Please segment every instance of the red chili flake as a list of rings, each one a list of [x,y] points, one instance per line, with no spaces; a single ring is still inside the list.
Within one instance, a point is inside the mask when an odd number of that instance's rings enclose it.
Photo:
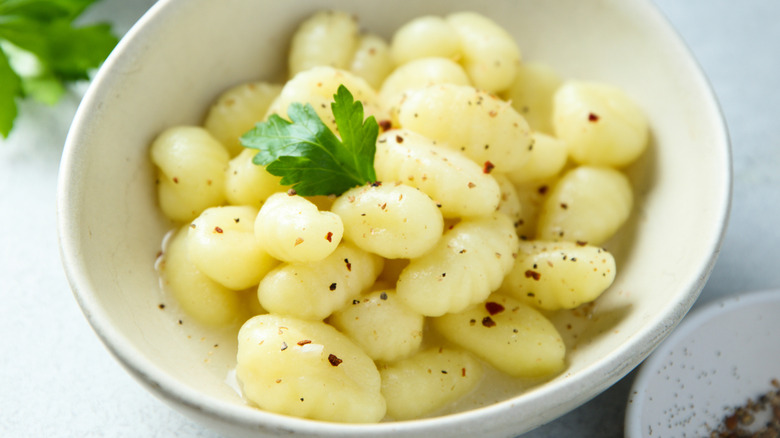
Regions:
[[[214,232],[221,234],[223,233],[223,229],[218,226],[217,225],[214,229]]]
[[[309,340],[302,340],[297,342],[297,345],[302,346],[308,344],[309,344],[313,341]]]
[[[466,367],[462,368],[461,373],[462,377],[466,377],[466,368],[464,368]]]
[[[599,120],[599,116],[591,112],[590,114],[589,112],[588,118],[589,122],[596,122]]]
[[[351,268],[352,266],[347,257],[346,259],[345,257],[344,261],[346,265],[347,270],[351,272]]]
[[[382,185],[382,182],[380,181],[374,181],[376,182],[372,182],[371,185],[373,187],[378,187]]]
[[[333,367],[340,365],[343,361],[339,358],[333,354],[329,354],[328,359],[328,360]]]
[[[505,307],[499,303],[495,302],[486,302],[485,305],[486,310],[487,310],[490,315],[494,315],[503,312],[505,309]]]
[[[473,182],[469,182],[468,184],[468,188],[473,188],[477,186],[473,183]]]
[[[399,144],[403,143],[404,139],[402,136],[398,135],[396,135],[396,142]]]
[[[482,324],[483,326],[488,328],[496,326],[496,323],[488,316],[487,316],[482,319]]]
[[[295,241],[294,246],[297,246],[303,243],[304,239],[300,237],[297,237]]]
[[[178,181],[178,177],[173,177],[172,181],[177,184],[178,184],[179,180]]]
[[[539,272],[531,270],[526,270],[524,274],[526,278],[532,278],[537,281],[540,279],[541,275]]]
[[[329,287],[329,290],[332,291],[336,290],[337,286],[337,283],[333,282],[335,283],[331,283]]]
[[[297,191],[292,188],[290,188],[287,192],[288,196],[293,196],[297,195]]]
[[[495,168],[495,165],[490,162],[491,161],[486,161],[483,166],[483,173],[488,174]]]
[[[495,117],[497,116],[497,112],[494,110],[490,110],[492,111],[488,111],[490,112],[488,113],[490,117]]]
[[[560,203],[560,207],[565,210],[566,209],[568,209],[568,205],[565,203]]]
[[[587,242],[585,241],[577,240],[576,243],[577,246],[586,246],[587,244]]]
[[[332,242],[332,238],[333,234],[332,232],[328,232],[325,238],[328,242]]]
[[[377,123],[382,130],[382,132],[386,132],[392,128],[392,123],[390,120],[384,119],[385,120],[381,120]]]

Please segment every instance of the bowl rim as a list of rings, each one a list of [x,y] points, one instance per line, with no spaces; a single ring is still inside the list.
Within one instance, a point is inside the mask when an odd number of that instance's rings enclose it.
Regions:
[[[711,255],[697,265],[697,277],[687,278],[681,289],[686,290],[683,299],[666,312],[653,316],[632,339],[612,351],[605,361],[583,368],[574,376],[546,383],[514,397],[489,405],[453,414],[429,418],[371,424],[346,424],[296,418],[236,405],[225,401],[203,398],[200,393],[178,382],[163,372],[151,361],[144,358],[126,337],[114,327],[102,310],[86,269],[81,262],[80,244],[74,232],[78,227],[76,214],[70,207],[71,193],[69,189],[79,178],[76,168],[79,139],[90,134],[85,125],[101,92],[110,87],[113,80],[105,72],[122,63],[123,54],[147,27],[176,13],[177,0],[159,0],[131,27],[93,79],[77,111],[66,139],[60,166],[57,194],[57,226],[60,255],[69,284],[83,314],[104,345],[123,367],[156,396],[186,410],[195,411],[219,422],[229,421],[237,426],[253,429],[266,428],[281,431],[291,431],[319,436],[362,436],[368,433],[394,435],[411,433],[426,434],[460,430],[477,418],[495,420],[496,424],[510,424],[520,396],[524,403],[560,412],[561,400],[566,400],[562,414],[573,409],[599,394],[635,368],[670,334],[696,301],[716,262],[728,224],[732,194],[732,160],[730,142],[724,117],[711,85],[688,47],[655,5],[648,0],[640,1],[652,18],[676,34],[682,47],[694,62],[709,108],[715,110],[714,119],[718,119],[715,148],[720,152],[718,163],[723,176],[719,190],[723,195],[715,206],[717,232],[706,245]],[[553,418],[536,418],[536,427]],[[564,395],[571,392],[578,395],[574,398]]]

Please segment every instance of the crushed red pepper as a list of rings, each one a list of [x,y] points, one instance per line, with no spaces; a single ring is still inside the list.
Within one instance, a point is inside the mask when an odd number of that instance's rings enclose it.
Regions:
[[[328,359],[329,363],[334,367],[339,365],[344,361],[333,354],[329,354]]]

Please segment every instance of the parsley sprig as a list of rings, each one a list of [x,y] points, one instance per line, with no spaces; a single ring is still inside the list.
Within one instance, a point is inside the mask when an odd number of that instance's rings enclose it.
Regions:
[[[7,137],[18,114],[17,99],[30,97],[46,104],[56,103],[65,92],[65,85],[69,82],[88,79],[88,71],[99,66],[118,42],[108,24],[77,26],[73,21],[96,0],[0,0],[0,136]]]
[[[341,194],[354,186],[377,182],[373,164],[379,127],[373,115],[364,120],[364,111],[362,103],[355,100],[347,88],[341,84],[334,96],[331,108],[341,140],[324,124],[310,104],[292,103],[288,109],[289,121],[276,114],[271,115],[266,122],[261,122],[241,137],[242,146],[259,150],[252,160],[256,165],[264,165],[269,173],[282,177],[281,183],[292,187],[301,196]]]

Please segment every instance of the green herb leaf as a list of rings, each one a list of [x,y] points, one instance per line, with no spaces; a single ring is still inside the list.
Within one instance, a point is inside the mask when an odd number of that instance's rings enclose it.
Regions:
[[[259,123],[241,137],[242,146],[259,150],[252,161],[258,165],[264,165],[269,173],[282,177],[281,184],[292,186],[297,193],[303,196],[341,194],[353,187],[377,181],[373,164],[379,127],[373,115],[364,120],[364,110],[361,102],[356,100],[342,84],[335,95],[331,108],[341,140],[324,124],[310,104],[292,103],[288,109],[289,121],[275,114],[270,116],[267,121]]]
[[[0,0],[0,110],[0,135],[7,138],[17,114],[16,99],[31,97],[48,104],[56,103],[63,93],[68,82],[88,79],[88,72],[101,64],[117,43],[117,38],[112,34],[109,24],[75,26],[73,20],[97,0]],[[10,78],[15,78],[14,82],[7,82]]]

